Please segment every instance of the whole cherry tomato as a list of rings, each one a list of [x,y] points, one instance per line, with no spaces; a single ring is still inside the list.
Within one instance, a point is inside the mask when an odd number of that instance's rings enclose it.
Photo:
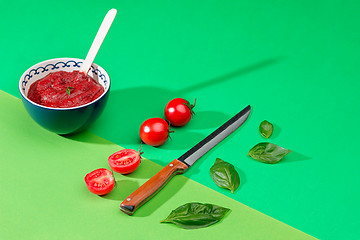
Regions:
[[[172,126],[183,126],[188,123],[191,119],[192,115],[194,114],[193,109],[195,106],[196,100],[195,98],[194,104],[191,104],[186,100],[182,98],[175,98],[168,102],[166,106],[164,111],[166,120],[168,120]]]
[[[139,166],[141,157],[140,158],[140,153],[132,149],[124,149],[119,151],[118,151],[109,156],[108,161],[109,164],[112,170],[119,173],[124,174],[128,174],[136,170]]]
[[[140,128],[140,137],[144,143],[145,143],[152,146],[159,146],[165,143],[167,140],[169,136],[169,125],[164,119],[160,118],[150,118],[143,122]]]
[[[91,192],[98,195],[103,195],[107,194],[113,190],[115,184],[115,180],[113,174],[110,170],[104,168],[100,168],[93,171],[89,173],[85,176],[85,182],[87,186],[90,191]]]

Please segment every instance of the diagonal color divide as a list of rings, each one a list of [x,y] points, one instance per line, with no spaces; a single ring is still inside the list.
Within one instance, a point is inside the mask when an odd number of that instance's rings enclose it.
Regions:
[[[83,179],[86,173],[101,167],[107,167],[107,156],[121,148],[121,147],[88,132],[69,138],[62,137],[44,130],[31,120],[25,111],[19,99],[0,91],[0,133],[0,151],[1,155],[0,168],[0,180],[1,184],[0,199],[0,239],[77,239],[82,238],[92,239],[97,237],[115,238],[119,237],[133,239],[154,239],[165,238],[171,234],[174,239],[208,239],[210,235],[214,239],[220,239],[224,237],[228,239],[314,239],[315,238],[240,203],[213,190],[183,176],[178,176],[169,183],[169,187],[160,192],[156,197],[157,201],[151,201],[138,212],[137,216],[130,217],[118,211],[118,205],[125,197],[159,170],[161,166],[148,160],[144,160],[138,170],[131,175],[125,176],[116,173],[117,186],[108,196],[100,197],[92,194],[87,190]],[[210,227],[193,231],[185,231],[174,226],[160,223],[171,211],[182,204],[193,201],[208,202],[229,208],[233,210],[219,223]]]

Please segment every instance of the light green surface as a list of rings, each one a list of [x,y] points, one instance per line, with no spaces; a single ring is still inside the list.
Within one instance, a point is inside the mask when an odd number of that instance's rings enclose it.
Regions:
[[[175,129],[172,140],[158,148],[144,146],[145,156],[162,165],[177,157],[246,105],[251,104],[253,112],[244,126],[201,159],[186,173],[187,177],[320,239],[357,239],[360,234],[360,210],[358,144],[360,130],[357,126],[360,121],[360,80],[359,58],[360,54],[360,2],[355,0],[343,1],[338,0],[318,1],[302,0],[286,1],[282,0],[228,1],[211,0],[205,1],[168,1],[164,0],[148,1],[97,1],[75,2],[66,0],[61,2],[2,2],[0,19],[3,23],[0,44],[2,74],[0,84],[1,89],[15,96],[20,96],[17,89],[18,79],[27,68],[36,63],[47,59],[61,57],[85,57],[97,30],[107,10],[114,7],[118,9],[118,14],[96,58],[95,62],[106,69],[112,80],[112,87],[108,105],[103,115],[88,131],[126,148],[138,148],[138,129],[142,121],[149,117],[160,116],[167,101],[176,97],[197,98],[196,116],[187,126]],[[267,165],[249,159],[246,154],[253,145],[264,140],[258,132],[258,125],[265,119],[273,123],[275,127],[274,135],[268,140],[293,151],[278,165]],[[218,157],[232,163],[240,173],[241,186],[233,195],[217,186],[212,182],[208,169]]]
[[[229,239],[314,239],[314,238],[231,199],[183,176],[177,176],[157,195],[130,217],[119,210],[120,203],[139,186],[161,169],[159,165],[148,160],[143,160],[137,171],[132,174],[125,176],[115,173],[116,187],[110,194],[100,197],[89,192],[84,181],[85,174],[99,167],[108,167],[106,157],[121,147],[87,132],[67,138],[53,134],[37,126],[26,113],[19,99],[0,91],[1,144],[0,179],[1,184],[0,199],[0,239],[8,240],[27,239],[163,239],[219,239],[225,237]],[[174,209],[187,202],[205,202],[227,207],[233,210],[221,222],[210,227],[196,230],[184,230],[173,225],[159,223]]]

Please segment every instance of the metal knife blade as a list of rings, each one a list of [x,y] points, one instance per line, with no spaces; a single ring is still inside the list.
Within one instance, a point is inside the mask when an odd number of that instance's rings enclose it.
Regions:
[[[120,206],[120,210],[129,215],[132,215],[136,210],[150,199],[165,186],[168,181],[175,175],[184,173],[197,160],[226,137],[233,132],[245,122],[249,115],[251,109],[249,105],[205,138],[184,154],[178,159],[176,159],[171,162],[136,190],[123,201]]]
[[[217,129],[201,141],[180,157],[179,156],[178,160],[183,162],[189,166],[192,166],[197,160],[211,149],[228,136],[244,123],[247,119],[250,113],[251,109],[250,105],[249,105],[241,111],[230,119]]]

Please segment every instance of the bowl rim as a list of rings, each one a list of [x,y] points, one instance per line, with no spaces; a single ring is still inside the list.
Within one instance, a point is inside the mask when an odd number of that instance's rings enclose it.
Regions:
[[[19,91],[23,99],[24,99],[33,105],[34,105],[41,108],[52,110],[64,111],[69,110],[74,110],[84,108],[90,105],[95,103],[101,99],[108,93],[110,89],[111,81],[109,76],[105,69],[103,68],[99,65],[95,63],[91,64],[99,67],[102,68],[108,77],[107,82],[108,80],[108,86],[104,91],[102,95],[101,95],[96,99],[86,104],[78,106],[65,108],[57,108],[44,106],[34,102],[29,99],[22,90],[22,81],[24,77],[25,74],[31,69],[38,65],[40,65],[50,61],[59,60],[73,60],[86,61],[83,59],[68,57],[62,57],[60,58],[55,58],[42,61],[37,63],[26,69],[20,78],[19,83]]]

